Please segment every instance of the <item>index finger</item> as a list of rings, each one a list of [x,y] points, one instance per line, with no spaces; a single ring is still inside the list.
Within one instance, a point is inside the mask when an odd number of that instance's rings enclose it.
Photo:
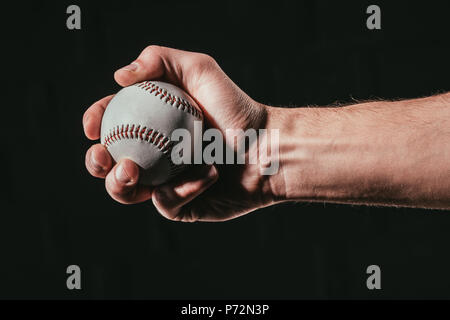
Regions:
[[[85,112],[83,116],[83,126],[85,134],[90,140],[96,140],[100,138],[100,133],[101,121],[105,110],[110,101],[115,95],[110,95],[103,98],[96,102],[88,108]]]

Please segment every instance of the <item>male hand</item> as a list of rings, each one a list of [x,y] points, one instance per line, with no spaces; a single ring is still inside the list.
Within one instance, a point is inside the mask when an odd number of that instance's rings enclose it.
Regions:
[[[180,221],[221,221],[231,219],[273,203],[269,178],[261,175],[259,166],[247,164],[239,165],[194,165],[182,175],[164,185],[153,188],[139,184],[139,167],[130,160],[125,159],[116,164],[104,146],[96,143],[86,152],[86,167],[94,177],[105,178],[106,189],[112,198],[121,203],[128,204],[143,202],[151,199],[159,212],[168,219]],[[227,141],[225,129],[260,129],[266,125],[268,111],[267,107],[253,100],[234,84],[213,59],[208,55],[155,46],[146,47],[133,63],[116,71],[114,77],[118,84],[125,87],[146,80],[159,80],[171,83],[182,88],[191,95],[202,109],[207,126],[219,129],[224,135],[225,144],[233,147],[233,141]],[[85,134],[91,140],[99,140],[102,115],[113,96],[107,96],[93,104],[84,114],[83,123]]]

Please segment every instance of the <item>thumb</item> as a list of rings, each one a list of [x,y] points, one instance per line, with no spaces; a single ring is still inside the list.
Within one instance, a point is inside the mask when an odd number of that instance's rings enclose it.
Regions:
[[[132,84],[146,80],[152,80],[162,78],[166,72],[162,52],[161,52],[164,48],[156,46],[150,46],[144,49],[137,59],[128,65],[121,68],[115,72],[114,77],[117,83],[123,87],[132,85]]]
[[[198,88],[202,86],[203,83],[208,82],[213,78],[210,77],[222,79],[225,76],[214,60],[209,55],[164,47],[156,46],[152,45],[145,48],[141,53],[137,59],[130,64],[116,71],[114,77],[117,83],[122,86],[129,86],[135,83],[147,80],[162,80],[171,83],[180,87],[187,91],[192,97],[199,98],[196,93]]]

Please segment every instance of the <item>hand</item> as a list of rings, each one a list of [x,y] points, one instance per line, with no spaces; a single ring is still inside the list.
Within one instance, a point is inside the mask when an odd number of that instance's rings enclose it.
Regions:
[[[216,165],[194,165],[182,175],[164,185],[153,188],[139,185],[139,168],[130,160],[122,160],[116,165],[103,145],[95,144],[86,152],[86,167],[93,176],[105,179],[106,188],[111,197],[120,203],[129,204],[142,202],[151,199],[159,212],[168,219],[180,221],[221,221],[234,218],[274,202],[268,177],[260,175],[259,166],[247,164],[241,165],[232,164]],[[133,63],[117,71],[114,76],[119,85],[126,86],[145,80],[160,80],[169,82],[182,88],[194,98],[203,111],[207,127],[215,127],[225,133],[226,129],[264,128],[267,120],[268,108],[252,99],[234,84],[213,59],[208,55],[155,46],[148,46]],[[85,134],[91,140],[99,140],[101,120],[105,109],[113,96],[108,96],[94,103],[84,114],[83,123]],[[232,146],[233,142],[225,139],[225,144]]]

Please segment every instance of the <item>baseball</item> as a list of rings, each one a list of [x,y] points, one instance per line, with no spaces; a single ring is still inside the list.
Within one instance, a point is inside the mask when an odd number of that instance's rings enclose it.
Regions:
[[[157,81],[145,81],[122,89],[113,98],[108,105],[103,115],[101,127],[101,142],[107,149],[116,162],[124,158],[132,159],[140,168],[140,174],[139,183],[144,185],[155,186],[165,183],[171,179],[184,169],[185,165],[177,165],[172,161],[171,154],[174,143],[171,139],[172,132],[179,127],[188,130],[193,136],[194,128],[194,121],[202,121],[203,117],[201,110],[193,99],[181,89],[168,83]]]

